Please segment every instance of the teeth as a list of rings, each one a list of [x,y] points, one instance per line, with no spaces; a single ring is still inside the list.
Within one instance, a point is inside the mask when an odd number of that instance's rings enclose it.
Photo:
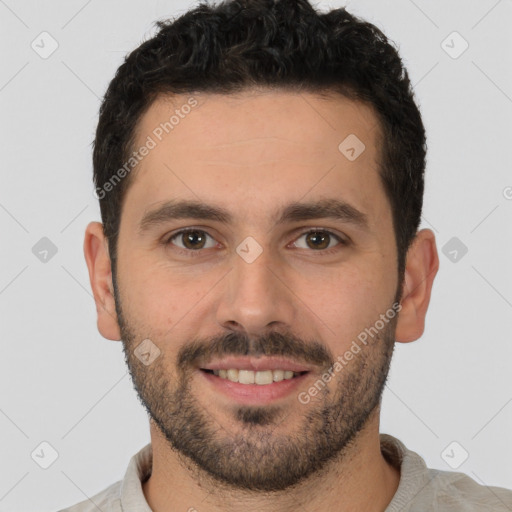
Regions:
[[[254,384],[255,380],[255,373],[254,371],[244,370],[235,370],[238,374],[238,382],[244,384]],[[229,372],[232,370],[228,370],[228,374],[229,376]]]
[[[284,378],[284,370],[274,370],[273,373],[273,381],[276,382],[282,381]]]
[[[273,382],[273,373],[270,369],[265,371],[261,371],[255,372],[254,379],[255,383],[261,385],[269,384]]]
[[[213,370],[213,373],[221,378],[227,379],[233,382],[236,382],[244,384],[254,384],[263,385],[270,384],[273,382],[279,382],[283,380],[288,380],[299,374],[288,370],[270,370],[258,371],[231,369],[222,369],[218,370]]]
[[[239,371],[236,369],[228,369],[227,372],[227,377],[230,381],[234,382],[238,382],[239,380]]]

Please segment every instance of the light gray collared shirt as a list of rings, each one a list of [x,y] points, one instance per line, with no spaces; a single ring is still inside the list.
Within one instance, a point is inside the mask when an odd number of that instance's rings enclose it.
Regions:
[[[454,512],[512,512],[512,490],[499,487],[481,485],[465,474],[428,468],[422,457],[415,452],[407,449],[401,441],[391,435],[380,433],[381,451],[388,461],[400,469],[401,475],[398,489],[385,512],[422,512],[431,511]],[[89,499],[58,512],[133,512],[152,512],[143,494],[142,485],[150,476],[152,468],[152,450],[150,442],[131,458],[124,478]]]

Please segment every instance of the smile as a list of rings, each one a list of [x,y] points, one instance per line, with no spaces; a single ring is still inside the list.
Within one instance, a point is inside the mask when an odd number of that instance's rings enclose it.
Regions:
[[[289,370],[278,369],[272,370],[255,371],[231,368],[227,369],[203,370],[221,378],[222,379],[226,379],[232,382],[243,384],[251,384],[266,385],[285,380],[292,379],[308,372],[296,372]]]

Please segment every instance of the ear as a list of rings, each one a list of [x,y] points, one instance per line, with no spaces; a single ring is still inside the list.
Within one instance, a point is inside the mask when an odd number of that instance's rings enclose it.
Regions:
[[[407,253],[404,281],[402,291],[401,308],[398,318],[395,336],[396,341],[404,343],[416,340],[423,334],[426,314],[428,308],[433,282],[438,270],[439,262],[434,233],[428,229],[423,229],[418,232]]]
[[[96,305],[97,315],[97,323],[98,329],[102,336],[108,339],[117,341],[121,339],[120,331],[117,319],[112,281],[111,264],[108,248],[108,242],[103,233],[103,225],[98,222],[90,222],[86,229],[84,243],[84,254],[88,268],[91,287]]]

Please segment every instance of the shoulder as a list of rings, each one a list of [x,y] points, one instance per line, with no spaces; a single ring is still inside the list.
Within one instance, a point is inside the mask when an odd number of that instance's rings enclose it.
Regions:
[[[487,486],[479,483],[464,473],[438,470],[434,469],[428,469],[429,482],[424,490],[426,496],[429,496],[440,509],[447,512],[455,511],[460,512],[506,512],[512,510],[512,490],[500,487],[492,486]]]
[[[396,467],[400,469],[400,480],[398,488],[386,512],[423,512],[427,510],[433,510],[445,512],[512,512],[512,490],[500,487],[483,485],[464,473],[428,468],[423,458],[417,453],[407,448],[399,439],[387,434],[381,434],[381,450],[386,459]]]
[[[82,501],[67,508],[63,509],[57,512],[98,512],[99,509],[103,512],[116,512],[121,511],[120,502],[120,493],[122,481],[118,481],[90,498]]]

